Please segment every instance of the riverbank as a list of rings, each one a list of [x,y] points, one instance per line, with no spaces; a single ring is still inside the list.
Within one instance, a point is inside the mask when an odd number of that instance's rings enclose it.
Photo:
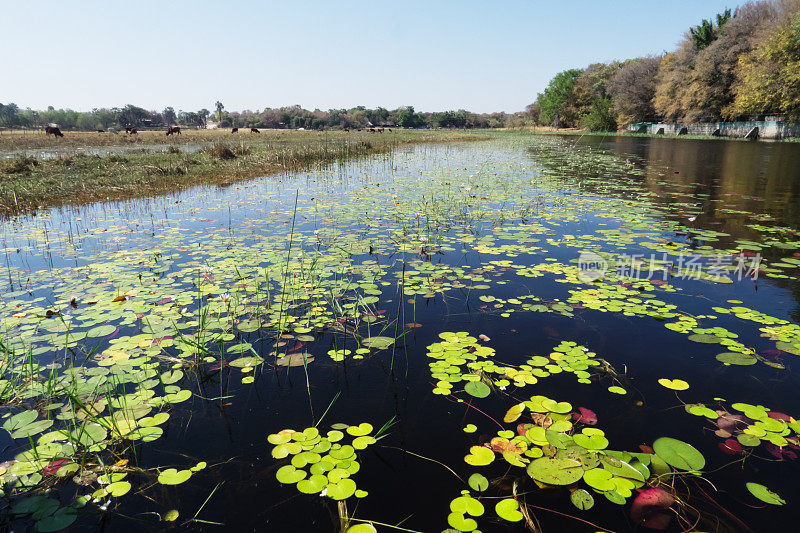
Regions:
[[[162,132],[142,132],[133,141],[130,136],[68,131],[62,140],[40,134],[7,134],[0,136],[0,150],[62,150],[67,143],[77,152],[50,158],[22,155],[0,160],[0,214],[9,215],[53,206],[159,195],[198,185],[223,185],[264,175],[307,169],[337,161],[388,151],[402,144],[477,140],[488,137],[485,133],[421,130],[398,130],[381,133],[335,131],[327,132],[284,130],[262,130],[259,134],[204,130],[168,137]],[[117,146],[130,143],[133,150],[105,155],[78,154],[79,148],[95,146]],[[136,150],[138,144],[161,149],[144,153]],[[195,151],[184,150],[184,145],[191,145]]]
[[[592,131],[582,129],[568,128],[558,129],[550,127],[524,127],[522,128],[513,128],[505,129],[505,131],[526,131],[537,134],[550,135],[598,136],[617,136],[622,137],[661,138],[691,140],[739,141],[748,142],[755,142],[748,139],[733,137],[723,137],[708,135],[687,134],[683,135],[672,135],[628,132],[614,132]],[[788,142],[795,143],[800,142],[800,137],[791,137],[783,139],[757,139],[761,142]]]

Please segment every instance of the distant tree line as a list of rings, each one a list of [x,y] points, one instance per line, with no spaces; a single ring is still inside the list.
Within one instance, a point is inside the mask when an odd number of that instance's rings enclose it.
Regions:
[[[427,113],[417,112],[410,106],[389,110],[384,108],[368,109],[362,106],[349,109],[307,110],[299,106],[292,106],[251,111],[231,112],[225,110],[222,102],[216,101],[213,113],[206,109],[195,111],[175,111],[171,106],[160,112],[129,105],[122,108],[100,109],[84,112],[50,107],[46,110],[21,109],[15,104],[0,104],[0,127],[39,128],[56,123],[61,129],[90,130],[115,128],[121,129],[128,125],[140,128],[161,128],[178,125],[203,128],[212,120],[220,127],[229,127],[295,129],[301,128],[318,130],[329,129],[355,129],[375,127],[432,128],[495,128],[524,125],[530,122],[529,113],[523,112],[510,114],[502,112],[478,114],[463,110]]]
[[[129,125],[139,128],[155,127],[159,128],[180,123],[190,126],[204,127],[211,114],[206,108],[196,112],[180,111],[176,113],[171,106],[160,112],[150,111],[130,104],[122,108],[97,109],[87,112],[80,112],[69,109],[55,109],[51,106],[45,110],[21,109],[15,103],[4,104],[0,103],[0,126],[12,128],[38,128],[51,124],[56,124],[63,129],[88,130],[117,128],[121,129]]]
[[[777,115],[789,121],[800,121],[800,0],[761,0],[747,3],[733,11],[729,9],[689,29],[675,51],[656,57],[645,57],[590,65],[583,69],[571,69],[558,73],[527,109],[528,116],[538,124],[562,127],[584,127],[591,130],[610,131],[629,123],[661,120],[683,122],[759,119],[766,115]]]

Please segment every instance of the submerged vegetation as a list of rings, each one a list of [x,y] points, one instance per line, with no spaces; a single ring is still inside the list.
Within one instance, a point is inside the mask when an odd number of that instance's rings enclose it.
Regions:
[[[507,135],[482,143],[418,146],[316,172],[244,182],[226,190],[202,188],[153,202],[146,210],[105,215],[108,204],[85,210],[54,210],[5,222],[0,307],[0,385],[6,446],[0,458],[4,525],[48,531],[110,523],[123,528],[253,524],[249,517],[277,530],[388,531],[565,530],[570,528],[747,531],[757,520],[788,521],[780,507],[800,498],[793,481],[776,475],[800,451],[800,425],[794,417],[792,361],[800,354],[800,327],[777,296],[800,275],[800,238],[795,227],[775,222],[770,215],[724,206],[743,232],[736,235],[697,221],[703,196],[672,180],[671,169],[643,168],[615,155],[550,137]],[[289,170],[416,141],[443,138],[403,133],[362,149],[342,142],[287,146],[274,136],[264,144],[214,144],[197,153],[121,155],[133,176],[142,179],[147,158],[175,157],[175,168],[196,159],[200,177],[243,178],[271,165]],[[259,509],[235,512],[244,494],[256,495]],[[586,258],[606,266],[586,272]],[[31,172],[60,164],[42,160]]]

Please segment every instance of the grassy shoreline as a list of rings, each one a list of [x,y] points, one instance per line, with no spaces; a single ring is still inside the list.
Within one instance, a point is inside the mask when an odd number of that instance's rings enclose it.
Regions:
[[[174,139],[159,132],[149,132],[133,141],[121,135],[114,136],[92,133],[67,133],[70,148],[127,144],[163,145],[163,150],[145,153],[138,152],[104,155],[69,154],[49,159],[20,156],[0,161],[0,215],[12,215],[48,207],[160,195],[199,185],[222,185],[280,172],[302,170],[347,159],[385,152],[404,144],[478,140],[488,138],[488,134],[467,132],[398,130],[379,134],[364,132],[328,132],[264,130],[259,134],[245,133],[234,135],[226,131],[193,131]],[[64,148],[58,139],[29,135],[12,136],[7,134],[0,137],[0,150],[53,149]],[[195,152],[182,151],[180,145],[200,143],[208,147]]]

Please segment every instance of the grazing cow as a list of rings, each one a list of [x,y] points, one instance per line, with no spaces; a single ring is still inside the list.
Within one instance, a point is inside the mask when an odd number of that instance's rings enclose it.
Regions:
[[[384,132],[384,128],[380,127],[382,128],[377,128],[377,130],[375,130],[379,133],[383,133]]]
[[[231,131],[231,133],[237,133],[238,131],[238,127],[233,127]]]
[[[135,128],[131,125],[126,125],[125,128],[126,133],[130,133],[129,134],[133,131],[131,130],[135,130]]]
[[[63,133],[62,133],[58,127],[47,126],[46,125],[45,130],[46,135],[48,135],[52,134],[56,137],[64,137]]]
[[[175,134],[181,134],[181,128],[178,126],[171,126],[173,127],[169,127],[166,133],[167,136]]]
[[[251,128],[250,131],[252,133],[260,133],[260,131],[256,128]]]
[[[374,133],[376,132],[375,128],[369,128],[368,130],[370,133]]]
[[[138,134],[138,132],[137,128],[133,127],[129,127],[131,128],[126,128],[126,132],[129,134],[133,135],[134,134]]]
[[[97,129],[97,132],[100,133],[104,133],[107,131],[103,129]]]

